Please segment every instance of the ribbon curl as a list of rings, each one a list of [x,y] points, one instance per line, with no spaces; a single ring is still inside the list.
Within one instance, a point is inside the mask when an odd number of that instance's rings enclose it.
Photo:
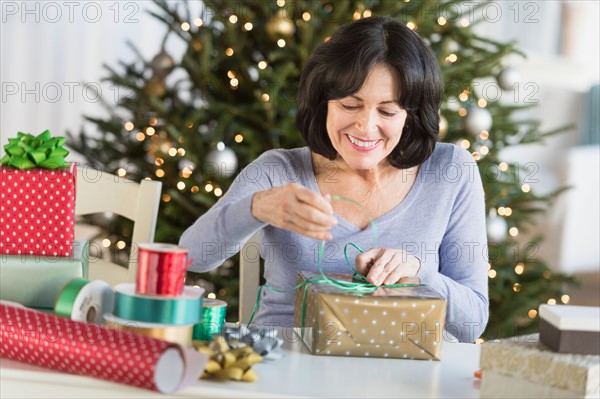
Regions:
[[[70,152],[63,147],[66,141],[65,137],[60,136],[52,138],[49,129],[36,136],[29,133],[17,132],[17,138],[8,139],[9,142],[4,148],[6,155],[0,159],[0,165],[6,165],[21,170],[29,169],[38,167],[52,170],[65,167],[69,165],[65,158]]]
[[[360,295],[372,293],[381,288],[389,288],[412,287],[424,286],[427,284],[417,283],[389,284],[378,286],[368,282],[365,276],[358,272],[354,266],[352,266],[347,253],[348,246],[352,246],[360,252],[364,252],[360,247],[353,243],[347,243],[344,248],[344,253],[345,259],[353,274],[353,281],[346,281],[329,277],[323,272],[321,261],[324,253],[326,241],[322,240],[320,245],[317,257],[318,276],[308,278],[292,288],[281,290],[266,284],[259,287],[257,298],[253,311],[248,322],[248,326],[251,325],[259,306],[262,290],[265,288],[275,292],[282,293],[293,292],[300,288],[304,287],[303,298],[301,312],[301,327],[305,326],[306,302],[308,291],[308,285],[311,283],[331,285],[342,291],[349,292],[354,292]],[[338,200],[350,202],[358,206],[365,214],[369,218],[369,222],[372,229],[373,242],[376,246],[378,239],[377,228],[373,219],[365,208],[358,202],[352,199],[336,195],[332,197],[332,200]],[[305,331],[302,327],[302,336]]]

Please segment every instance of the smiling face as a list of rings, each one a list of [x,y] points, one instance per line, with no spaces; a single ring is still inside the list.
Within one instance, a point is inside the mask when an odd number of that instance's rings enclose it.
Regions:
[[[378,64],[371,70],[359,91],[347,97],[329,101],[328,106],[326,126],[329,137],[333,146],[343,161],[352,169],[360,170],[377,168],[388,164],[387,157],[399,143],[407,114],[405,110],[401,108],[398,102],[399,94],[399,85],[396,73],[388,64]]]

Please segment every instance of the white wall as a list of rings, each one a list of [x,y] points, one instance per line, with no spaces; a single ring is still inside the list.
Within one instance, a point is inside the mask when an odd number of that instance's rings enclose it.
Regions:
[[[118,59],[129,60],[136,59],[126,44],[126,40],[132,40],[148,58],[158,50],[165,30],[163,26],[145,13],[144,9],[152,3],[147,1],[131,2],[103,1],[26,1],[2,1],[2,11],[0,69],[2,92],[0,131],[3,137],[14,135],[18,130],[34,133],[49,129],[55,134],[62,134],[66,130],[77,131],[83,122],[82,114],[97,114],[102,112],[98,98],[93,91],[85,88],[85,82],[97,87],[106,73],[101,66],[105,63],[115,67]],[[104,85],[101,89],[104,98],[111,99],[115,91]]]
[[[494,23],[483,23],[476,28],[480,34],[499,40],[516,40],[520,48],[527,52],[527,59],[513,58],[509,63],[520,71],[520,89],[517,99],[528,95],[538,105],[525,115],[540,120],[542,130],[548,130],[569,124],[576,124],[575,128],[547,139],[544,143],[511,147],[502,153],[504,160],[522,163],[529,162],[536,164],[535,183],[531,184],[533,191],[544,194],[566,185],[573,187],[559,198],[528,232],[520,234],[520,242],[525,243],[538,234],[543,234],[545,238],[535,255],[546,261],[553,269],[571,272],[598,271],[600,267],[600,252],[598,248],[600,225],[598,192],[600,191],[597,175],[598,156],[600,152],[597,148],[585,151],[573,149],[580,144],[584,105],[589,88],[600,81],[600,33],[598,25],[600,14],[600,1],[521,1],[496,2],[502,10],[502,18]],[[508,93],[502,99],[511,103],[513,97]],[[529,90],[522,90],[528,84]]]

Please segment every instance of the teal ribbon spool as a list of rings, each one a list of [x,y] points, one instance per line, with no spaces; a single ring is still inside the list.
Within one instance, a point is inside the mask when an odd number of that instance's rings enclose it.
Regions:
[[[202,309],[202,321],[194,326],[192,335],[194,340],[198,340],[207,342],[212,340],[213,335],[220,333],[224,325],[227,305],[225,301],[213,299],[205,299]]]
[[[203,289],[186,286],[182,295],[171,297],[152,296],[136,294],[134,282],[133,283],[120,284],[115,287],[115,302],[113,314],[119,318],[143,322],[176,325],[192,325],[200,322],[202,302]]]

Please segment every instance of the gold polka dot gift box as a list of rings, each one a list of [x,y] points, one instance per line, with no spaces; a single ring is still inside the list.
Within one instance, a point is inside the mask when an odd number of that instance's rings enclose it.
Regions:
[[[65,257],[71,256],[74,237],[74,225],[76,164],[66,162],[64,158],[70,152],[63,148],[65,137],[51,137],[50,132],[46,130],[37,136],[19,132],[16,138],[10,138],[4,148],[6,154],[0,161],[0,253],[11,255],[31,255]]]
[[[428,286],[381,288],[368,294],[347,291],[331,285],[309,282],[305,290],[304,286],[297,290],[295,309],[295,330],[313,354],[318,355],[420,359],[427,360],[440,360],[446,309],[446,300]],[[327,277],[352,282],[352,276],[348,275],[327,273]],[[321,276],[315,273],[300,272],[298,282]]]

